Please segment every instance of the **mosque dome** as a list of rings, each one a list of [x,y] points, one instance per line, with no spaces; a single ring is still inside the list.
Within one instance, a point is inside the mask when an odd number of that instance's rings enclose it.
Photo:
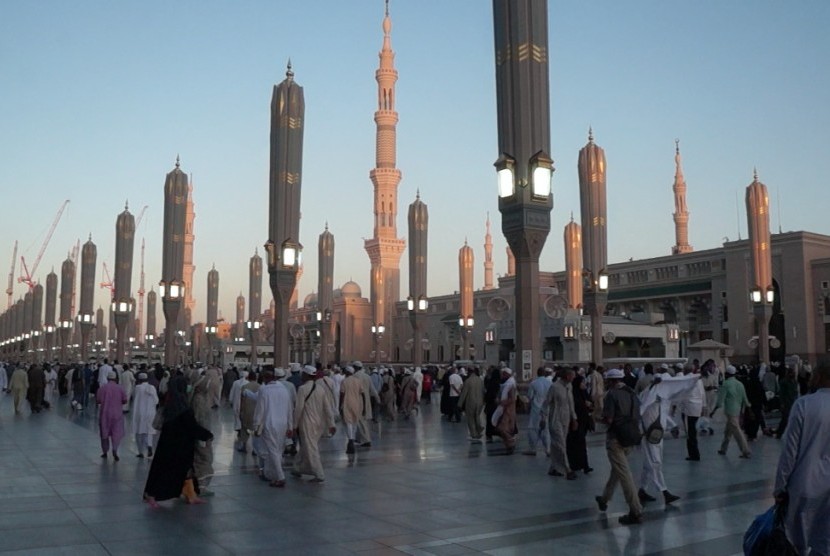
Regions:
[[[356,282],[352,281],[347,281],[341,288],[341,295],[344,297],[361,297],[362,295],[361,288]]]
[[[334,289],[332,294],[334,299],[338,299],[342,297],[342,292],[340,288],[335,288],[337,289]]]
[[[307,295],[304,299],[303,306],[306,307],[316,307],[318,301],[318,297],[316,293],[312,292]]]

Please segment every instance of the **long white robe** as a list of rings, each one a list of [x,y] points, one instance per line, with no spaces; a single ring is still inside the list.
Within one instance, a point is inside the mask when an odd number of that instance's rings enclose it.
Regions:
[[[124,370],[121,375],[121,379],[120,383],[125,393],[128,402],[124,404],[122,409],[125,412],[129,411],[131,398],[132,398],[135,385],[135,376],[131,370]]]
[[[816,393],[800,397],[794,404],[791,409],[776,474],[775,492],[787,491],[789,498],[786,525],[787,536],[800,554],[808,554],[808,548],[822,555],[830,555],[830,475],[830,398],[830,388],[821,388]]]
[[[242,387],[248,383],[247,378],[243,377],[234,381],[231,387],[229,395],[229,400],[233,410],[234,418],[234,430],[239,431],[242,427],[240,414]]]
[[[320,380],[308,380],[299,389],[297,393],[297,403],[294,415],[294,428],[299,430],[300,440],[300,450],[298,459],[295,465],[295,473],[312,475],[319,479],[324,480],[324,471],[321,463],[318,443],[320,439],[330,428],[334,427],[334,407],[327,391],[327,385]]]
[[[285,445],[286,431],[294,423],[293,411],[288,390],[283,383],[276,381],[262,386],[259,390],[254,415],[255,430],[259,431],[262,452],[257,454],[264,459],[264,476],[271,481],[281,481],[285,478],[282,466],[282,457]]]
[[[154,435],[156,432],[152,425],[159,400],[156,390],[151,384],[144,382],[136,386],[134,390],[134,402],[132,420],[133,433],[138,434],[145,434]]]
[[[653,384],[640,394],[640,409],[643,433],[659,418],[664,432],[668,432],[674,424],[669,415],[672,405],[685,398],[690,390],[694,389],[699,382],[700,375],[680,375],[673,377],[667,373],[657,375],[661,380],[658,384]],[[667,489],[662,469],[663,457],[663,441],[653,444],[644,439],[641,445],[644,453],[643,466],[640,479],[640,488],[647,491],[652,490],[659,494]]]

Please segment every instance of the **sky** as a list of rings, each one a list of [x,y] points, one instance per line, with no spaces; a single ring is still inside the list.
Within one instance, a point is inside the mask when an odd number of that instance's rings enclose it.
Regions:
[[[146,290],[160,281],[164,178],[180,154],[182,169],[194,177],[196,321],[204,319],[207,273],[214,263],[220,274],[220,314],[233,320],[235,296],[247,290],[248,259],[267,239],[269,112],[273,86],[283,80],[289,57],[306,99],[301,236],[305,250],[300,299],[317,289],[317,239],[327,223],[335,238],[335,286],[353,278],[369,296],[369,261],[362,244],[372,233],[372,187],[368,173],[374,166],[376,81],[384,5],[382,0],[199,0],[127,2],[42,0],[37,2],[0,2],[0,271],[6,277],[15,239],[31,265],[63,200],[70,200],[34,277],[42,283],[53,266],[57,272],[71,247],[91,235],[97,245],[99,280],[102,262],[113,268],[116,217],[127,200],[134,215],[149,206],[136,235],[133,289],[138,289],[140,241],[146,240]],[[539,264],[544,272],[564,269],[563,231],[572,211],[579,220],[577,158],[590,125],[607,158],[608,262],[669,255],[674,241],[673,209],[674,140],[679,139],[688,191],[690,244],[706,250],[747,235],[743,194],[756,169],[771,193],[772,232],[798,230],[829,234],[826,153],[830,131],[830,1],[681,2],[660,0],[571,2],[549,1],[551,139],[554,162],[552,228]],[[483,286],[484,230],[488,211],[492,222],[496,274],[506,273],[505,241],[500,231],[495,170],[497,148],[492,3],[484,0],[391,0],[397,85],[399,192],[398,236],[407,237],[406,211],[418,191],[430,210],[428,295],[458,291],[458,251],[467,240],[475,251],[475,289]],[[408,291],[407,253],[401,259],[401,295]],[[97,290],[95,306],[107,305],[106,290]],[[15,299],[25,292],[23,284],[14,284]]]

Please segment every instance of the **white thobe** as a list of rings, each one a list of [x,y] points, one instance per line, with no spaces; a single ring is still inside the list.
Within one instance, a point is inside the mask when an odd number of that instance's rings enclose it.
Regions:
[[[307,380],[299,389],[297,393],[297,403],[294,416],[294,428],[298,429],[300,437],[300,450],[295,469],[296,473],[312,475],[319,479],[324,479],[324,472],[320,458],[318,442],[324,433],[334,426],[334,416],[333,405],[327,391],[327,385],[320,380]]]
[[[571,421],[575,421],[577,417],[575,411],[571,385],[560,378],[553,383],[547,392],[543,413],[547,419],[550,442],[550,464],[549,471],[554,471],[567,474],[571,471],[567,457],[566,441]]]
[[[145,381],[134,388],[134,401],[132,419],[132,425],[139,453],[143,453],[144,449],[152,446],[152,436],[157,432],[152,426],[159,400],[155,387]]]
[[[416,382],[417,386],[416,393],[416,401],[420,402],[422,394],[423,384],[423,375],[420,367],[416,367],[413,373],[412,377]]]
[[[53,368],[51,368],[44,373],[44,379],[45,383],[44,392],[44,398],[49,404],[53,403],[54,393],[57,382],[58,376],[56,372]]]
[[[285,479],[282,467],[282,458],[285,444],[286,432],[293,423],[293,411],[288,390],[282,382],[272,382],[261,387],[258,394],[254,415],[255,430],[260,431],[261,448],[265,453],[258,453],[264,460],[264,476],[271,481],[281,481]]]
[[[8,389],[8,376],[5,367],[0,363],[0,391],[4,391]]]
[[[673,422],[670,418],[669,413],[672,405],[687,396],[689,390],[694,388],[699,382],[700,375],[680,375],[673,377],[667,373],[658,375],[661,381],[651,386],[640,394],[640,409],[643,433],[659,417],[661,426],[665,432],[669,431]],[[658,444],[653,444],[644,439],[641,445],[644,453],[643,466],[640,479],[640,488],[647,491],[653,486],[660,494],[667,489],[662,469],[663,457],[663,446],[662,439]]]
[[[234,419],[234,430],[238,431],[241,430],[242,426],[240,415],[242,387],[249,382],[246,378],[242,377],[233,382],[229,395],[229,400],[233,409]]]
[[[787,491],[789,498],[786,523],[787,536],[799,554],[807,554],[809,549],[821,555],[830,555],[830,466],[830,389],[823,388],[814,393],[798,398],[791,409],[776,474],[775,492]]]
[[[107,384],[108,380],[108,373],[113,370],[113,367],[108,364],[104,364],[99,367],[98,372],[98,379],[99,387]]]
[[[120,383],[125,393],[127,401],[123,406],[123,411],[128,412],[130,405],[130,401],[132,397],[135,385],[135,377],[132,371],[128,370],[124,370],[121,375],[121,379]]]
[[[337,404],[337,411],[339,414],[340,408],[340,398],[341,386],[346,377],[343,373],[336,373],[331,377],[334,385],[336,402]]]

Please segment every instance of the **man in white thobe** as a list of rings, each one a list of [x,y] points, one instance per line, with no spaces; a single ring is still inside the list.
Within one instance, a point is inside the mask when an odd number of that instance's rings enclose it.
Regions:
[[[571,369],[562,369],[548,391],[543,412],[546,417],[550,436],[550,463],[548,475],[555,476],[566,476],[568,480],[576,480],[576,473],[570,469],[567,457],[566,443],[568,431],[577,418],[575,411],[571,385],[575,372]]]
[[[642,429],[645,434],[651,425],[658,420],[665,433],[669,430],[669,413],[673,405],[686,398],[690,390],[696,388],[701,378],[699,374],[684,375],[680,374],[674,377],[667,373],[655,375],[650,387],[640,394],[640,413],[642,421]],[[663,440],[655,444],[644,438],[642,442],[644,457],[638,493],[639,500],[644,503],[657,500],[647,492],[651,490],[661,493],[666,504],[679,500],[679,497],[669,492],[666,485],[662,469],[663,457]]]
[[[287,389],[292,407],[296,407],[297,389],[294,383],[288,380],[288,373],[284,368],[278,367],[274,369],[275,378]],[[297,440],[292,436],[286,438],[285,448],[288,455],[296,455],[297,451]]]
[[[417,386],[416,391],[416,403],[419,404],[421,399],[423,387],[423,375],[421,367],[415,367],[412,377],[415,382]]]
[[[375,388],[369,376],[363,368],[363,364],[359,361],[354,361],[353,366],[355,369],[355,377],[361,381],[362,387],[362,394],[364,398],[364,408],[363,417],[358,421],[357,428],[357,442],[360,447],[371,447],[371,434],[368,422],[372,419],[372,408],[373,402],[379,405],[380,401],[379,393]]]
[[[127,400],[127,402],[123,405],[122,410],[125,414],[130,411],[130,402],[132,398],[135,385],[135,376],[129,366],[125,366],[124,370],[122,371],[120,383],[125,393]]]
[[[368,396],[364,396],[363,384],[359,377],[354,376],[354,368],[351,366],[347,366],[343,369],[346,376],[341,386],[341,407],[343,420],[346,427],[347,442],[346,453],[352,455],[355,451],[355,444],[357,431],[359,424],[365,413],[368,400]]]
[[[234,429],[237,433],[237,437],[234,444],[236,450],[244,453],[246,451],[245,442],[242,442],[241,436],[242,424],[240,414],[242,394],[242,387],[248,383],[247,377],[249,373],[244,370],[240,372],[240,378],[236,380],[232,383],[228,397],[234,416]]]
[[[264,459],[263,475],[269,482],[269,486],[276,487],[285,487],[285,477],[282,465],[282,460],[286,436],[293,435],[292,429],[293,421],[293,409],[288,391],[282,383],[276,380],[273,370],[268,369],[263,372],[263,386],[259,389],[254,415],[255,432],[260,437],[262,453],[258,454]]]
[[[134,390],[134,399],[132,423],[138,453],[136,457],[143,458],[145,450],[148,458],[153,456],[153,437],[156,432],[152,425],[159,400],[155,387],[148,383],[148,375],[142,371],[137,378],[137,384]]]
[[[97,379],[98,381],[99,387],[106,385],[108,381],[108,376],[109,372],[114,370],[112,366],[110,366],[107,358],[105,358],[103,363],[98,369],[98,375]]]
[[[550,440],[548,435],[545,430],[546,424],[543,416],[545,403],[547,398],[548,392],[551,387],[552,383],[547,377],[547,369],[541,366],[537,371],[537,378],[532,381],[528,386],[528,390],[527,394],[529,401],[530,408],[528,426],[529,448],[522,453],[526,455],[535,456],[538,443],[541,441],[546,455],[549,455],[550,445]]]
[[[44,374],[45,387],[44,388],[44,400],[51,406],[54,402],[55,391],[57,385],[58,375],[54,366],[47,366],[48,370]]]
[[[316,368],[308,366],[303,369],[302,375],[303,383],[297,393],[297,402],[294,413],[294,429],[299,438],[300,446],[299,456],[295,463],[292,475],[300,477],[305,474],[313,476],[311,482],[324,482],[325,476],[320,458],[319,441],[324,433],[334,434],[335,430],[334,415],[334,406],[324,378],[316,379]]]
[[[774,491],[777,502],[787,500],[787,511],[785,519],[787,537],[800,555],[830,556],[830,464],[830,376],[830,363],[817,365],[813,372],[812,384],[816,389],[815,393],[798,398],[791,409],[776,474]]]

